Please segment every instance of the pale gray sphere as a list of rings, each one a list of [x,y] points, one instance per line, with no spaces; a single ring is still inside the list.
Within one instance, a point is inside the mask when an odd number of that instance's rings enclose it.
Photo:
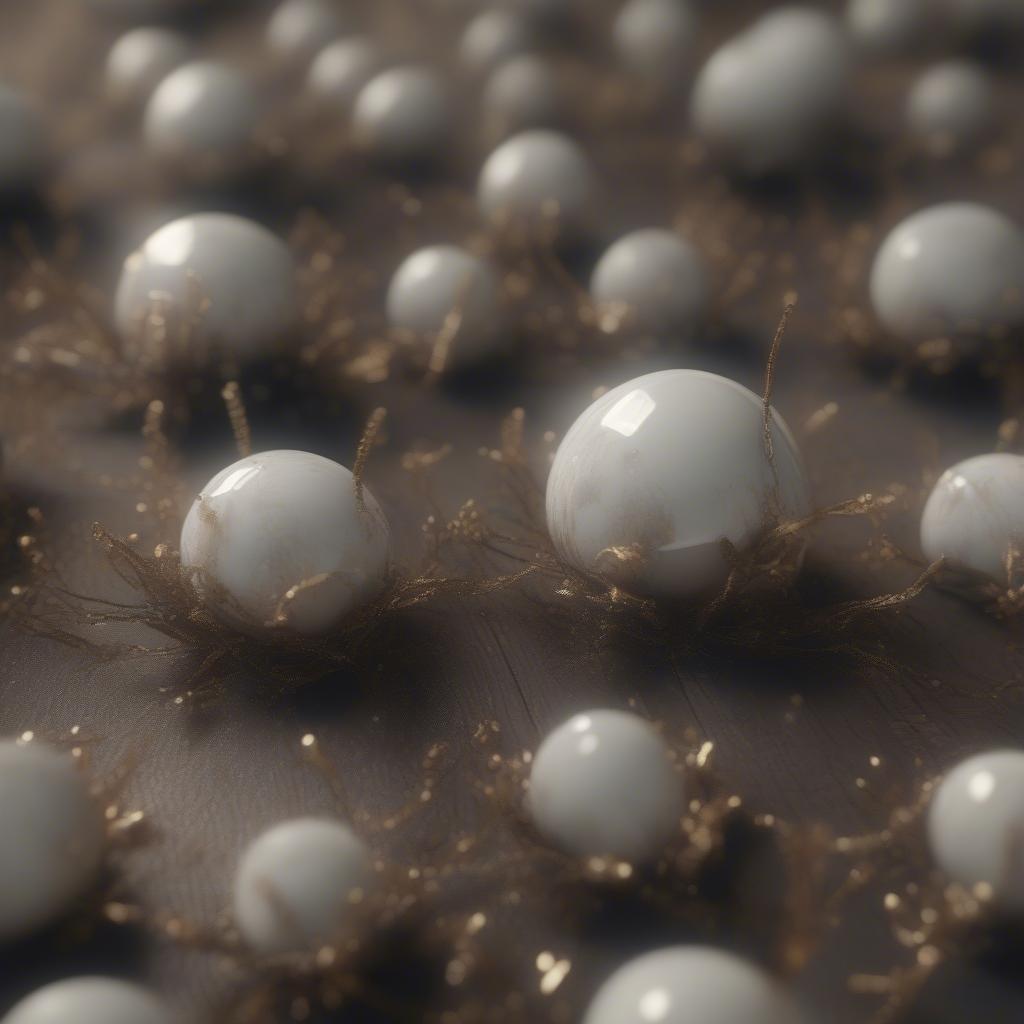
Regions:
[[[312,62],[307,79],[307,88],[310,94],[321,101],[346,110],[350,109],[361,89],[381,69],[382,59],[376,46],[368,39],[361,37],[353,37],[339,40],[325,47]]]
[[[563,102],[558,77],[548,60],[533,54],[510,58],[495,69],[488,79],[483,92],[481,103],[486,129],[495,136],[501,137],[531,128],[549,127],[558,123],[563,116]]]
[[[846,20],[849,31],[859,51],[870,56],[892,55],[912,50],[927,35],[935,16],[934,0],[848,0],[846,11]]]
[[[283,0],[271,15],[266,27],[266,39],[268,47],[275,56],[287,63],[301,63],[310,59],[332,41],[346,32],[350,27],[349,20],[343,16],[341,4],[329,0]]]
[[[706,312],[710,297],[709,281],[705,262],[695,247],[674,232],[661,229],[643,229],[626,234],[608,248],[595,266],[590,283],[590,291],[599,308],[623,317],[625,325],[630,329],[671,334],[684,340],[692,337]]]
[[[535,826],[546,839],[565,852],[583,858],[608,856],[640,864],[659,858],[671,838],[678,833],[680,818],[685,807],[683,778],[673,767],[668,746],[650,723],[629,712],[596,709],[576,715],[548,735],[532,757],[527,807]]]
[[[42,119],[37,109],[25,96],[4,84],[0,84],[0,193],[20,190],[37,184],[46,163],[46,137]]]
[[[965,61],[949,61],[929,68],[913,83],[907,99],[906,116],[911,133],[931,151],[939,155],[963,149],[982,138],[991,127],[994,115],[995,95],[989,75],[978,65]]]
[[[497,67],[504,61],[529,49],[534,41],[534,35],[526,21],[510,10],[494,8],[480,12],[467,26],[461,38],[459,48],[459,61],[465,69],[474,74],[483,75]]]
[[[193,48],[190,40],[181,33],[164,27],[140,27],[124,33],[110,50],[106,65],[106,82],[108,93],[119,102],[144,103],[158,84],[171,72],[191,59]]]
[[[689,60],[695,46],[698,27],[697,17],[686,0],[628,0],[619,13],[613,25],[613,43],[621,63],[634,74],[663,83],[668,83],[678,79],[688,70]]]
[[[975,338],[1014,326],[1024,320],[1024,234],[1015,223],[998,211],[976,203],[954,202],[929,207],[908,217],[890,232],[876,254],[870,277],[870,292],[873,309],[887,332],[910,344],[936,337]]]
[[[134,984],[113,978],[82,976],[59,981],[36,990],[16,1005],[2,1020],[0,1024],[67,1024],[70,1020],[80,1024],[175,1024],[177,1018],[166,1003],[149,990]]]

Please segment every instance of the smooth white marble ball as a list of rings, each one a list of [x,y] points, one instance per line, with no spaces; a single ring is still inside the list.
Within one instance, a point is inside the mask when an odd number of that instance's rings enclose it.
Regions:
[[[70,756],[36,743],[0,742],[0,889],[0,942],[19,938],[45,925],[66,912],[96,878],[104,852],[105,832],[101,808],[90,792],[88,783]]]
[[[696,43],[698,19],[686,0],[629,0],[620,11],[613,24],[612,39],[615,50],[622,65],[636,75],[662,83],[669,83],[679,79],[688,69],[689,60]]]
[[[779,982],[751,963],[733,954],[710,947],[693,945],[664,948],[638,957],[626,963],[609,977],[594,996],[583,1018],[583,1024],[801,1024],[805,1019],[795,1002]]]
[[[147,369],[163,369],[181,365],[202,366],[212,358],[223,358],[242,363],[270,355],[296,326],[299,318],[294,259],[288,247],[276,236],[257,223],[230,213],[205,213],[180,218],[161,227],[125,260],[115,299],[115,322],[129,358],[136,359]],[[173,326],[186,321],[194,324],[185,335],[174,329],[164,334],[147,326],[146,319],[157,308]],[[181,350],[183,342],[190,346],[188,351]]]
[[[937,337],[972,338],[1003,330],[1024,321],[1024,232],[1004,214],[978,203],[952,202],[926,208],[901,221],[884,240],[874,260],[870,278],[870,292],[873,309],[886,330],[896,338],[913,343]]]
[[[120,102],[144,103],[161,80],[177,68],[191,59],[193,48],[189,39],[180,32],[164,27],[139,27],[121,35],[109,52],[105,68],[107,90],[111,97]]]
[[[268,48],[279,59],[287,63],[300,63],[309,60],[327,45],[350,29],[350,22],[343,14],[339,3],[328,0],[284,0],[275,9],[267,23],[266,38]]]
[[[599,308],[618,315],[624,314],[624,324],[631,329],[663,333],[684,339],[692,337],[706,313],[710,298],[710,285],[705,262],[694,246],[674,232],[661,229],[641,229],[623,236],[607,249],[594,268],[590,282],[590,291]]]
[[[183,525],[180,542],[182,566],[197,573],[197,586],[211,609],[229,623],[250,629],[273,628],[277,623],[302,634],[324,633],[377,595],[388,581],[391,535],[384,515],[370,491],[363,487],[361,508],[352,472],[335,462],[308,452],[281,450],[252,455],[231,464],[212,478],[193,503]],[[293,599],[285,599],[292,588],[300,588]],[[288,617],[280,624],[280,610]]]
[[[1024,860],[1021,855],[1021,840],[1024,835],[1024,751],[1007,749],[982,753],[959,764],[943,779],[932,798],[927,821],[930,848],[936,863],[951,880],[968,887],[983,883],[991,886],[996,907],[1011,914],[1024,913]]]
[[[539,832],[554,845],[568,854],[585,858],[609,856],[640,864],[657,859],[676,832],[685,806],[683,777],[673,767],[668,746],[649,722],[633,714],[614,710],[593,710],[576,715],[547,735],[533,757],[526,808]]]
[[[46,163],[46,134],[40,113],[23,94],[0,82],[0,193],[16,191],[35,185]]]
[[[846,24],[855,44],[861,53],[871,56],[892,55],[912,50],[928,32],[930,23],[935,14],[934,0],[849,0],[846,9]]]
[[[1024,569],[1024,456],[1007,453],[992,453],[971,458],[955,465],[943,473],[930,494],[922,515],[921,526],[921,548],[930,562],[944,557],[953,566],[970,569],[988,576],[1002,585],[1007,585],[1007,560],[1012,548],[1020,548],[1020,565]]]
[[[377,47],[369,40],[363,37],[351,37],[331,43],[318,54],[311,64],[307,80],[307,91],[317,99],[349,111],[362,87],[381,69],[382,59]]]
[[[483,75],[499,66],[503,61],[527,51],[534,43],[534,35],[527,21],[512,11],[500,8],[493,8],[481,12],[471,20],[463,32],[459,46],[459,61],[466,70],[474,74]]]
[[[608,391],[584,411],[569,430],[556,452],[547,483],[546,511],[549,533],[560,557],[581,571],[594,573],[637,593],[691,597],[724,583],[729,569],[720,544],[725,539],[742,552],[776,516],[787,521],[810,513],[809,486],[797,444],[782,418],[773,410],[774,475],[764,447],[762,398],[729,379],[697,370],[665,370],[637,378]]]
[[[298,818],[279,823],[260,835],[245,851],[235,877],[233,897],[234,917],[245,942],[256,951],[267,954],[309,951],[336,938],[351,915],[353,903],[363,895],[373,879],[372,863],[367,847],[348,826],[338,821],[316,818]]]
[[[390,163],[416,163],[440,160],[443,156],[453,128],[453,113],[451,96],[443,79],[433,69],[417,66],[405,66],[382,71],[369,80],[357,94],[352,115],[353,134],[358,145],[374,158]]]
[[[71,978],[47,985],[33,992],[10,1010],[0,1024],[66,1024],[72,1020],[80,1024],[175,1024],[177,1018],[166,1003],[149,990],[137,985],[114,978],[84,976]]]
[[[995,95],[989,75],[979,66],[971,62],[955,60],[942,63],[929,68],[916,79],[907,95],[906,116],[911,133],[931,151],[939,155],[961,150],[982,138],[991,126],[994,117]]]
[[[834,127],[843,114],[851,72],[850,45],[840,23],[826,12],[804,7],[782,7],[766,15],[715,51],[700,71],[691,98],[691,115],[694,128],[718,157],[745,174],[758,175],[790,168],[813,153],[821,137]]]
[[[584,231],[596,198],[597,182],[589,157],[577,143],[564,134],[550,130],[534,129],[517,134],[499,145],[486,160],[480,172],[477,188],[477,202],[483,217],[494,225],[531,236],[554,232],[562,239],[575,237]]]
[[[562,92],[558,76],[548,60],[534,55],[523,55],[505,60],[488,78],[481,97],[481,107],[486,129],[492,136],[502,137],[528,129],[556,125],[564,115]]]

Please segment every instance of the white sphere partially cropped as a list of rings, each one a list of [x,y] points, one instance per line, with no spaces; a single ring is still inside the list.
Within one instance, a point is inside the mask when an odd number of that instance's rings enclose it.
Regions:
[[[193,48],[189,39],[180,32],[164,27],[139,27],[121,35],[109,52],[105,69],[107,92],[118,102],[144,103],[161,80],[177,68],[191,59]]]
[[[343,14],[343,9],[340,3],[329,0],[284,0],[275,9],[267,23],[266,38],[268,48],[278,59],[290,63],[299,63],[309,60],[327,45],[350,29],[350,21]]]
[[[620,11],[613,24],[612,37],[614,48],[622,65],[633,73],[642,77],[665,83],[678,79],[688,70],[689,60],[696,44],[698,21],[694,12],[685,0],[629,0]]]
[[[961,150],[982,138],[992,125],[995,107],[995,94],[989,75],[978,65],[965,61],[948,61],[929,68],[915,80],[908,95],[906,110],[907,122],[913,136],[920,140],[927,149],[939,155]]]
[[[481,12],[472,19],[463,32],[459,46],[459,61],[466,70],[474,74],[486,74],[511,57],[524,53],[534,43],[534,34],[526,20],[512,11],[501,8],[492,8]]]
[[[294,259],[286,244],[258,223],[232,214],[206,213],[180,218],[161,227],[126,259],[115,296],[115,322],[129,358],[139,361],[144,368],[157,370],[182,365],[200,366],[217,357],[244,363],[271,355],[295,327],[299,318]],[[146,321],[156,311],[173,326],[170,331],[153,330]]]
[[[990,886],[995,905],[1009,914],[1024,914],[1024,862],[1019,848],[1024,831],[1024,750],[1005,749],[982,753],[959,764],[944,778],[934,794],[928,813],[928,837],[932,856],[949,879],[970,888],[982,883]]]
[[[524,55],[504,61],[487,79],[481,99],[481,108],[486,128],[493,136],[502,137],[531,128],[549,127],[558,123],[564,115],[564,103],[558,76],[548,60],[534,55]]]
[[[848,40],[840,23],[826,12],[806,7],[782,7],[766,15],[714,52],[700,71],[691,98],[692,125],[718,158],[744,173],[754,175],[789,169],[802,159],[812,155],[823,135],[833,128],[843,113],[850,79],[851,63]]]
[[[381,69],[382,59],[376,46],[363,36],[338,40],[324,48],[312,62],[307,79],[307,91],[319,101],[349,110],[363,86]]]
[[[356,901],[362,897],[374,878],[369,849],[347,825],[332,820],[316,818],[298,818],[276,824],[253,841],[241,859],[234,881],[233,904],[235,921],[246,943],[257,952],[268,954],[310,951],[336,938],[343,929]]]
[[[233,625],[252,630],[282,626],[302,634],[324,633],[376,596],[388,582],[391,539],[387,522],[373,495],[364,486],[360,503],[352,472],[337,463],[309,452],[278,450],[252,455],[231,464],[212,478],[193,503],[183,525],[180,542],[182,566],[194,573],[199,591],[214,613]]]
[[[627,328],[646,331],[663,332],[686,339],[694,334],[705,314],[710,300],[710,286],[705,262],[694,246],[674,232],[661,229],[642,229],[627,234],[612,244],[599,259],[591,276],[590,291],[599,308],[622,317]]]
[[[710,947],[693,945],[664,948],[635,958],[616,970],[598,990],[583,1017],[583,1024],[758,1024],[801,1024],[805,1019],[795,1002],[781,984],[758,967],[733,954]]]
[[[0,942],[20,938],[49,923],[67,911],[97,878],[104,850],[105,832],[101,806],[91,793],[87,781],[70,756],[36,743],[0,742],[0,885]]]
[[[721,543],[723,539],[742,552],[772,521],[801,518],[810,512],[809,486],[797,444],[780,415],[771,412],[775,472],[765,450],[762,398],[733,381],[707,372],[680,369],[655,372],[627,382],[599,397],[573,424],[556,452],[547,483],[546,510],[548,528],[557,553],[570,565],[642,594],[688,597],[698,595],[725,582],[729,570]]]
[[[988,576],[1001,585],[1008,585],[1007,564],[1012,552],[1019,549],[1018,570],[1024,570],[1024,456],[1007,453],[991,453],[968,459],[955,465],[943,473],[930,494],[922,515],[921,526],[921,548],[930,562],[944,557],[953,567],[966,568]]]
[[[893,55],[913,50],[927,34],[935,14],[934,0],[848,0],[846,11],[847,26],[857,48],[861,53],[873,56]]]
[[[411,332],[432,347],[438,336],[451,321],[450,317],[458,316],[458,326],[453,335],[444,365],[450,367],[466,365],[494,352],[502,340],[500,285],[497,274],[487,261],[455,246],[439,245],[418,250],[404,260],[391,279],[386,302],[388,319],[392,327]]]
[[[929,207],[906,218],[889,233],[875,257],[870,276],[870,293],[873,308],[884,328],[895,337],[911,343],[938,337],[976,337],[1003,331],[1024,321],[1024,234],[1014,222],[1000,212],[978,203],[954,202]]]
[[[595,710],[576,715],[547,735],[532,759],[527,808],[534,825],[545,838],[566,853],[583,858],[608,856],[643,864],[659,858],[669,840],[678,833],[685,805],[683,777],[673,767],[668,746],[648,721],[630,713],[611,710]]]
[[[25,96],[4,84],[0,84],[0,193],[21,190],[38,184],[46,162],[46,134],[40,113]]]
[[[480,172],[477,188],[477,203],[484,218],[496,226],[533,236],[553,232],[560,237],[574,237],[584,230],[592,212],[597,190],[597,183],[589,157],[577,143],[564,134],[549,130],[535,129],[515,135],[499,145],[486,160]]]
[[[371,156],[389,163],[416,163],[437,161],[443,158],[454,126],[452,100],[447,86],[438,73],[426,67],[404,66],[383,71],[371,78],[357,94],[352,115],[353,134],[357,144]]]
[[[17,1004],[0,1020],[0,1024],[65,1024],[72,1020],[79,1024],[175,1024],[177,1018],[166,1003],[153,993],[141,986],[113,978],[84,976],[59,981],[36,990]]]

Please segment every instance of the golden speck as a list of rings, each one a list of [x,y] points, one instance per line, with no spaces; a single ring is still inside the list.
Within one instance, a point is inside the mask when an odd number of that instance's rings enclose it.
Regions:
[[[705,741],[701,746],[696,756],[696,762],[697,766],[703,768],[707,763],[714,748],[713,742],[709,741]]]

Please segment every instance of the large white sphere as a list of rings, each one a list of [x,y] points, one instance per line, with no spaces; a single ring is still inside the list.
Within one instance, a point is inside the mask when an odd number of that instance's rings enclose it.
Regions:
[[[176,1017],[164,1002],[148,990],[137,985],[112,978],[83,976],[68,979],[45,986],[33,992],[10,1010],[0,1024],[65,1024],[73,1020],[78,1024],[174,1024]]]
[[[328,0],[283,0],[272,13],[267,25],[266,38],[269,49],[281,60],[291,63],[307,61],[333,40],[347,31],[350,26],[348,20],[342,14],[340,4]]]
[[[107,90],[114,99],[124,102],[142,103],[146,101],[158,83],[175,69],[188,61],[192,53],[192,43],[182,33],[163,27],[141,27],[129,31],[121,35],[109,52],[105,69]]]
[[[628,0],[617,16],[613,26],[613,43],[621,63],[634,74],[661,82],[668,82],[677,79],[687,71],[689,59],[695,45],[698,26],[696,15],[685,0]]]
[[[529,49],[534,40],[529,24],[510,10],[494,8],[480,12],[468,25],[461,36],[459,48],[459,61],[466,70],[475,74],[484,74],[499,66],[502,62]]]
[[[1024,834],[1024,751],[1007,749],[983,753],[960,763],[944,778],[934,795],[928,814],[928,836],[932,854],[939,866],[951,880],[968,887],[984,882],[992,887],[995,903],[1000,909],[1015,914],[1024,913],[1024,860],[1021,856],[1021,838]]]
[[[872,55],[885,55],[898,53],[913,49],[927,33],[935,13],[933,0],[849,0],[846,9],[846,23],[855,43],[861,52]]]
[[[129,357],[138,360],[146,369],[160,369],[176,365],[202,366],[211,357],[224,357],[243,362],[270,355],[299,321],[294,260],[286,244],[259,224],[231,214],[207,213],[180,218],[161,227],[125,260],[115,299],[115,321]],[[166,339],[146,326],[146,319],[157,307],[173,325],[200,317],[186,335],[172,329]],[[191,347],[191,351],[179,351],[183,337]],[[207,306],[197,313],[197,299]]]
[[[524,55],[504,61],[488,78],[481,99],[481,106],[487,131],[494,136],[501,137],[528,129],[556,125],[563,115],[563,102],[558,77],[550,63],[543,58],[532,55]]]
[[[929,68],[913,83],[907,99],[906,116],[911,132],[933,152],[940,154],[962,149],[981,138],[991,126],[994,113],[995,96],[989,76],[981,67],[966,61],[949,61]]]
[[[782,418],[772,411],[775,475],[765,452],[762,398],[727,378],[696,370],[666,370],[639,377],[608,391],[583,412],[566,435],[556,453],[547,484],[546,507],[548,529],[559,556],[579,570],[598,573],[630,590],[650,594],[694,596],[724,582],[729,569],[720,544],[725,539],[742,551],[770,521],[773,510],[783,519],[801,518],[810,512],[809,488],[798,447]],[[627,554],[624,560],[612,556],[615,550]]]
[[[935,485],[924,508],[921,524],[922,549],[930,562],[944,557],[951,564],[987,575],[1000,584],[1007,585],[1007,560],[1012,548],[1020,548],[1020,567],[1024,569],[1024,456],[1007,453],[992,453],[971,458],[946,470]]]
[[[372,494],[363,487],[363,508],[359,506],[354,478],[348,469],[324,457],[307,452],[282,450],[261,453],[238,460],[213,477],[195,500],[183,524],[180,547],[183,567],[198,572],[197,582],[206,602],[225,620],[249,629],[273,625],[282,606],[287,616],[286,627],[311,635],[329,630],[351,612],[375,597],[387,583],[390,543],[388,523]],[[289,590],[312,582],[286,602]]]
[[[756,175],[789,168],[812,151],[820,136],[833,126],[842,113],[850,77],[849,45],[840,23],[825,12],[803,7],[782,7],[765,16],[714,52],[700,71],[690,100],[693,126],[718,156],[745,173]]]
[[[779,983],[759,968],[732,954],[707,946],[676,946],[651,952],[628,962],[609,977],[593,998],[583,1018],[583,1024],[744,1024],[798,1024],[805,1019],[793,1000]]]
[[[46,162],[46,148],[45,133],[39,112],[23,95],[8,86],[0,84],[0,193],[20,190],[37,184]]]
[[[608,248],[595,266],[590,283],[590,291],[598,306],[625,312],[627,325],[640,330],[667,332],[685,339],[692,335],[706,312],[710,288],[705,262],[695,247],[672,231],[657,229],[643,229],[626,234]]]
[[[1024,234],[1014,222],[998,211],[976,203],[952,202],[927,208],[903,220],[887,235],[874,260],[870,281],[871,304],[883,326],[894,336],[911,343],[937,337],[975,337],[1013,326],[1024,320]]]
[[[353,37],[336,41],[322,50],[311,64],[307,80],[307,88],[310,94],[320,101],[333,104],[345,110],[350,109],[358,93],[380,68],[382,59],[375,45],[364,37]]]
[[[35,743],[23,744],[4,740],[0,744],[0,870],[0,942],[21,937],[48,923],[70,909],[71,905],[96,878],[104,850],[105,832],[101,808],[71,757]]]
[[[532,760],[527,806],[538,832],[564,852],[584,858],[608,856],[639,863],[657,859],[678,829],[685,804],[683,778],[672,765],[669,749],[650,723],[631,713],[609,710],[597,710],[580,713],[547,735]]]
[[[268,954],[313,950],[337,937],[350,915],[353,899],[358,899],[372,880],[372,864],[367,848],[348,826],[336,821],[314,818],[297,818],[277,824],[254,840],[242,857],[235,877],[233,899],[235,921],[249,947]]]

